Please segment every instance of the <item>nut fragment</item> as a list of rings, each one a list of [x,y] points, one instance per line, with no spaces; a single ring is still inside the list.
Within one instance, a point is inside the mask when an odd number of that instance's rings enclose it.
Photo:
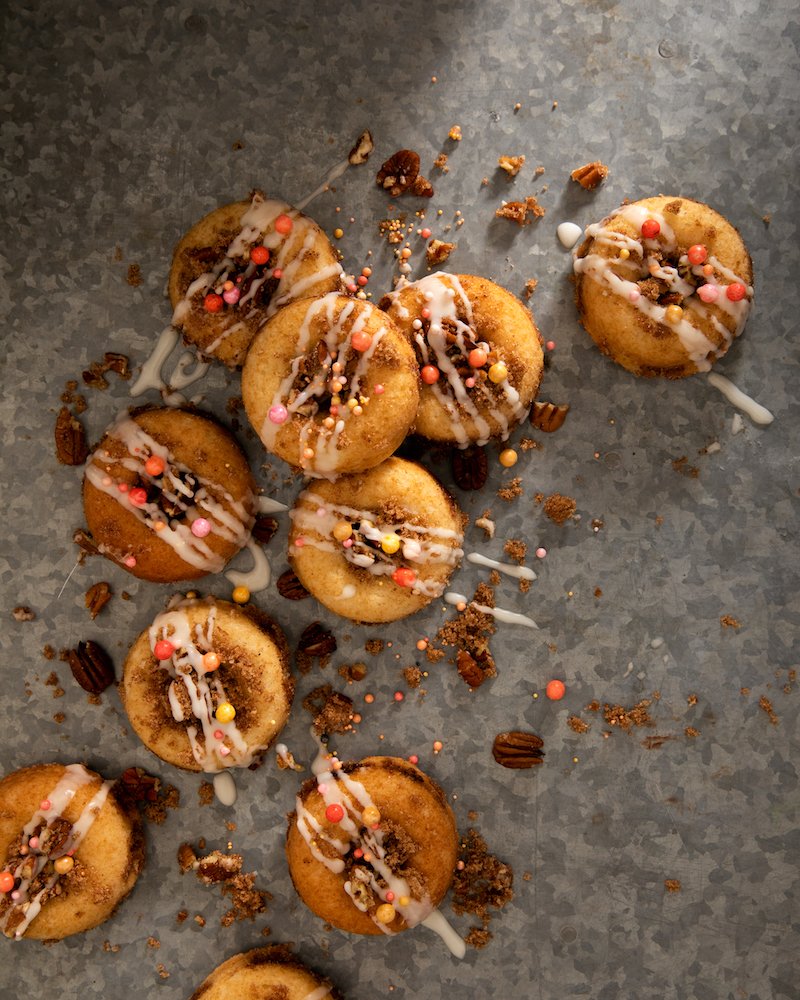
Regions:
[[[314,658],[323,658],[331,655],[337,650],[337,643],[333,634],[322,626],[320,622],[313,622],[301,634],[298,644],[298,652]]]
[[[452,455],[452,469],[454,478],[457,485],[464,490],[474,491],[482,489],[486,482],[488,475],[488,460],[485,450],[479,446],[474,446],[461,450],[455,450]]]
[[[434,195],[434,190],[432,185],[426,178],[419,174],[415,179],[411,189],[411,194],[415,196],[429,198]]]
[[[449,259],[450,255],[455,248],[456,244],[443,241],[436,239],[432,239],[426,249],[426,259],[429,267],[441,265]]]
[[[351,165],[360,165],[366,162],[374,148],[374,144],[371,132],[367,129],[360,134],[355,144],[348,155],[348,160]]]
[[[112,595],[112,591],[110,585],[104,581],[92,585],[87,591],[85,595],[85,605],[89,611],[92,620],[94,620],[100,612],[111,599]]]
[[[594,161],[583,166],[577,168],[571,172],[571,179],[579,184],[586,190],[593,190],[601,184],[608,175],[609,171],[608,167],[603,164],[599,161]]]
[[[277,580],[276,585],[279,593],[286,599],[296,601],[302,600],[310,596],[309,593],[292,570],[286,570]]]
[[[34,621],[36,616],[30,607],[21,605],[14,608],[12,614],[15,620],[21,622]]]
[[[456,664],[459,675],[470,688],[474,689],[482,685],[487,678],[496,674],[493,661],[490,657],[477,654],[477,658],[467,651],[462,649],[457,652]]]
[[[262,515],[257,517],[252,530],[253,537],[264,546],[272,539],[278,528],[278,522],[274,517]]]
[[[108,654],[94,640],[80,641],[77,647],[68,651],[67,658],[71,670],[78,684],[85,690],[93,694],[100,694],[114,682],[115,677],[114,666]]]
[[[198,859],[194,849],[190,843],[182,843],[179,847],[177,853],[177,860],[181,871],[186,872],[193,868]]]
[[[563,425],[570,408],[569,404],[556,404],[548,402],[535,401],[530,412],[530,423],[538,429],[548,433],[556,431]]]
[[[536,198],[532,196],[527,196],[524,201],[509,201],[496,210],[495,216],[499,218],[506,218],[516,222],[518,225],[523,226],[530,224],[529,214],[536,218],[542,218],[545,214],[545,209],[540,206]]]
[[[85,529],[79,528],[74,531],[73,536],[73,541],[81,550],[81,559],[85,555],[95,555],[99,554],[99,549],[91,537]]]
[[[543,745],[542,739],[534,734],[517,731],[499,733],[494,740],[492,751],[495,761],[502,766],[513,769],[526,769],[542,763],[544,754],[542,749]]]
[[[387,191],[393,197],[399,196],[413,185],[419,173],[420,163],[420,157],[414,150],[402,149],[396,152],[387,160],[383,163],[377,174],[376,183]]]
[[[503,155],[498,158],[498,166],[506,172],[510,176],[516,176],[522,168],[525,162],[525,155],[515,156],[511,156]]]
[[[88,456],[89,450],[83,425],[72,415],[67,407],[63,405],[58,414],[55,426],[55,437],[56,457],[60,464],[71,466],[82,465]]]
[[[130,370],[130,363],[128,357],[122,354],[113,352],[106,352],[104,356],[104,365],[106,369],[112,371],[124,380],[129,380],[132,374]]]

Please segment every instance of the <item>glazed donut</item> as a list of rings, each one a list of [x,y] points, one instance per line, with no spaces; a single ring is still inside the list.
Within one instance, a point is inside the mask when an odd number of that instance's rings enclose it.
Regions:
[[[262,192],[254,192],[251,199],[220,207],[196,223],[176,246],[169,281],[169,294],[174,312],[172,322],[187,342],[195,346],[203,357],[216,358],[230,367],[241,366],[254,333],[278,308],[301,297],[316,296],[340,287],[342,271],[337,254],[325,234],[314,221],[282,201],[266,199]]]
[[[529,311],[509,292],[483,277],[436,272],[385,296],[380,303],[415,348],[423,385],[414,430],[423,437],[464,447],[473,444],[485,444],[492,438],[506,439],[515,425],[527,415],[543,373],[543,356],[539,332]]]
[[[100,552],[135,576],[157,582],[173,582],[218,572],[249,540],[255,509],[255,484],[245,458],[232,436],[214,421],[197,413],[170,408],[151,408],[122,414],[106,433],[86,464],[83,491],[84,509],[88,527]]]
[[[430,916],[442,900],[452,881],[459,845],[454,817],[442,788],[415,766],[400,758],[380,756],[342,764],[338,769],[325,771],[304,782],[297,797],[295,811],[289,819],[286,847],[289,870],[295,888],[303,902],[322,919],[347,932],[366,935],[391,934],[416,926]]]
[[[210,597],[202,600],[175,598],[132,645],[125,662],[121,687],[122,702],[135,733],[151,751],[167,763],[192,771],[217,772],[230,767],[247,767],[267,750],[286,723],[292,703],[294,684],[290,673],[286,641],[280,629],[267,616]]]
[[[649,377],[660,376],[674,379],[709,370],[743,330],[753,297],[753,272],[751,259],[738,231],[711,207],[687,198],[659,196],[624,205],[602,221],[586,228],[586,239],[575,252],[576,300],[581,322],[600,350],[633,374]]]
[[[355,621],[373,623],[395,621],[419,610],[442,593],[461,556],[463,517],[454,501],[434,477],[418,464],[394,457],[365,473],[342,477],[334,483],[316,482],[299,495],[290,516],[289,558],[300,581],[326,608]]]
[[[371,468],[393,453],[408,433],[418,406],[418,382],[413,352],[387,315],[366,301],[330,293],[320,298],[296,302],[282,309],[261,328],[252,345],[242,374],[242,395],[248,418],[267,449],[310,476],[327,478]]]
[[[144,864],[144,843],[139,816],[116,795],[115,785],[79,764],[65,765],[54,763],[34,765],[8,775],[0,781],[0,859],[0,928],[7,937],[55,940],[90,929],[107,920],[133,887]]]
[[[191,996],[189,1000],[269,1000],[342,1000],[342,996],[329,981],[313,972],[292,955],[287,946],[274,945],[254,949],[233,956],[217,967]]]

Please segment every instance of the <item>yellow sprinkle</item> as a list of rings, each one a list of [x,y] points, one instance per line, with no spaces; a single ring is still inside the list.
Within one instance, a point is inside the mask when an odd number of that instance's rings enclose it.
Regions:
[[[680,322],[684,313],[680,306],[672,304],[667,307],[665,311],[665,317],[668,323],[676,324]]]
[[[410,898],[407,896],[401,896],[398,901],[400,906],[408,906],[410,902]]]
[[[248,588],[240,585],[234,588],[231,596],[233,601],[238,604],[244,604],[248,602],[250,598],[250,592]]]
[[[64,875],[71,871],[74,866],[74,861],[72,857],[66,855],[57,859],[54,863],[54,870],[60,875]]]
[[[512,449],[505,449],[500,453],[499,458],[500,464],[507,468],[514,466],[517,463],[518,455],[516,451]]]
[[[233,705],[228,702],[222,702],[217,708],[215,712],[215,716],[218,721],[222,723],[227,723],[232,721],[235,717],[236,711]]]
[[[398,535],[391,532],[383,537],[381,543],[381,547],[384,552],[388,554],[392,554],[398,551],[401,545],[401,541]]]
[[[622,248],[619,252],[619,258],[625,260],[630,257],[630,251],[626,248]]]
[[[362,811],[362,821],[367,826],[371,826],[380,822],[381,816],[379,809],[373,805],[369,805]]]
[[[352,528],[349,522],[343,520],[336,523],[333,528],[333,536],[339,541],[343,541],[350,537],[352,533]]]
[[[379,906],[376,910],[375,916],[378,921],[383,924],[390,924],[395,917],[396,911],[392,904],[384,903]]]
[[[508,370],[506,364],[503,362],[497,362],[491,366],[488,372],[488,377],[493,383],[498,384],[506,379],[508,375]]]
[[[344,234],[342,229],[338,227],[333,232],[334,237],[338,239],[342,238]]]

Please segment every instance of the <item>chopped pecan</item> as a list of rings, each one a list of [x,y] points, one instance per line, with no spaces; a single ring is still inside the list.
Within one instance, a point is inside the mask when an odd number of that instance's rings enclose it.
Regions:
[[[489,675],[482,670],[480,664],[470,653],[465,650],[459,650],[457,654],[457,669],[460,676],[470,688],[477,688],[486,680]]]
[[[104,365],[106,369],[112,371],[124,380],[129,380],[131,375],[129,358],[121,353],[110,352],[106,352],[104,356]]]
[[[161,783],[160,778],[149,774],[140,767],[130,767],[125,770],[120,777],[120,783],[117,787],[124,800],[134,803],[153,803],[157,801]]]
[[[296,601],[302,600],[310,596],[309,593],[299,580],[294,571],[290,569],[281,574],[276,583],[278,591],[285,599]]]
[[[253,537],[264,546],[271,540],[278,528],[278,522],[274,517],[262,515],[257,517],[252,530]]]
[[[411,194],[418,197],[431,198],[434,194],[434,190],[432,184],[426,178],[419,174],[415,179],[411,188]]]
[[[190,843],[183,843],[178,847],[177,858],[180,869],[184,872],[191,870],[197,861],[197,856],[194,849]]]
[[[79,528],[74,531],[73,536],[73,541],[81,549],[83,554],[90,555],[97,555],[100,551],[86,530]]]
[[[495,216],[499,218],[506,218],[516,222],[520,226],[528,225],[531,221],[528,217],[529,213],[536,218],[542,218],[545,214],[545,210],[538,203],[537,199],[532,196],[527,196],[524,201],[509,201],[496,210]]]
[[[35,620],[36,615],[30,607],[26,606],[18,606],[14,608],[12,613],[15,620],[21,622],[31,621]]]
[[[436,239],[432,239],[426,249],[426,258],[428,266],[432,267],[440,265],[447,261],[450,255],[457,245]]]
[[[89,369],[82,372],[82,377],[84,382],[88,387],[101,390],[107,389],[109,384],[104,376],[104,372],[108,370],[102,363],[94,361],[90,364]]]
[[[493,757],[498,764],[507,768],[518,769],[530,768],[543,762],[543,740],[534,734],[517,731],[502,732],[495,737],[492,749]]]
[[[92,620],[94,620],[100,612],[111,599],[112,595],[112,591],[110,585],[104,581],[92,585],[87,591],[85,595],[85,605],[89,611]]]
[[[535,401],[531,409],[529,419],[531,424],[538,429],[548,433],[556,431],[563,425],[570,408],[569,404],[556,404],[548,402]]]
[[[75,679],[83,689],[93,694],[100,694],[114,682],[115,678],[114,666],[109,656],[94,640],[80,641],[77,647],[68,651],[67,657],[69,665]]]
[[[59,462],[64,465],[75,466],[83,464],[88,456],[89,452],[85,431],[80,421],[73,417],[67,407],[63,405],[58,414],[55,426],[55,436],[56,456]]]
[[[452,457],[452,469],[454,478],[457,485],[464,490],[474,491],[482,489],[486,482],[488,475],[488,461],[485,450],[479,446],[474,446],[461,450],[454,450]]]
[[[586,190],[592,190],[599,186],[608,175],[609,171],[608,167],[599,161],[594,161],[577,168],[571,172],[571,179],[579,184]]]
[[[360,134],[355,144],[348,155],[348,160],[351,165],[360,165],[366,162],[374,148],[374,144],[371,132],[367,129]]]
[[[301,634],[298,644],[298,652],[314,658],[323,658],[331,655],[337,650],[337,643],[333,634],[322,626],[321,622],[313,622]]]
[[[377,174],[376,183],[384,189],[393,197],[399,196],[413,185],[419,173],[420,163],[419,155],[414,150],[402,149],[396,152],[387,160],[383,163]]]
[[[498,158],[498,166],[510,176],[516,176],[525,164],[525,155],[515,156],[511,156],[503,155]]]

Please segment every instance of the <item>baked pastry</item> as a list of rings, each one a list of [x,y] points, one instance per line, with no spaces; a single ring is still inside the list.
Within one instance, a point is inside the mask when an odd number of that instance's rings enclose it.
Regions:
[[[56,763],[31,766],[7,775],[0,783],[0,928],[7,937],[54,940],[87,930],[107,920],[133,887],[144,863],[144,844],[139,816],[116,795],[115,785],[79,764],[65,765]]]
[[[530,312],[509,292],[483,277],[436,272],[385,296],[380,303],[408,339],[415,350],[422,382],[419,408],[415,423],[416,432],[426,438],[465,447],[471,444],[485,444],[492,438],[506,439],[512,430],[528,413],[543,374],[543,355],[540,335]]]
[[[342,1000],[341,995],[328,980],[314,973],[296,958],[286,946],[277,945],[253,949],[233,956],[216,968],[192,995],[189,1000],[271,1000]]]
[[[270,746],[287,721],[294,692],[285,638],[277,625],[261,613],[209,597],[204,599],[175,599],[135,641],[126,658],[121,687],[122,700],[133,729],[148,748],[167,763],[192,771],[216,772],[231,767],[247,767]]]
[[[368,472],[341,477],[335,482],[315,482],[300,494],[290,515],[289,557],[296,574],[308,591],[330,610],[355,621],[373,623],[394,621],[416,612],[442,593],[448,580],[463,556],[462,515],[453,499],[430,473],[417,464],[394,456]]]
[[[418,399],[417,371],[412,350],[387,315],[366,301],[331,293],[321,298],[294,303],[281,310],[260,330],[251,347],[242,375],[242,393],[247,416],[267,449],[310,476],[330,477],[371,468],[393,453],[407,435],[416,414]]]
[[[586,238],[575,252],[576,300],[581,322],[600,350],[626,369],[639,376],[677,378],[708,370],[743,330],[753,297],[753,271],[750,256],[738,231],[724,217],[705,204],[687,198],[659,196],[623,205],[602,221],[586,228]]]
[[[269,199],[257,190],[251,199],[216,208],[192,227],[175,248],[169,280],[169,293],[174,312],[172,321],[187,342],[195,346],[203,357],[216,358],[232,368],[242,364],[253,335],[269,316],[294,299],[323,294],[341,287],[342,270],[336,252],[317,223],[282,201]]]
[[[296,798],[296,810],[289,819],[286,847],[290,876],[301,899],[319,917],[342,930],[359,934],[392,934],[417,925],[431,916],[451,884],[460,845],[454,818],[442,789],[419,769],[401,758],[379,756],[346,763],[331,761],[330,769],[304,782]]]
[[[197,413],[171,408],[144,409],[122,414],[108,430],[86,464],[83,497],[88,528],[99,551],[137,577],[158,582],[172,582],[218,572],[249,540],[255,509],[255,485],[245,457],[229,433],[212,420]]]

